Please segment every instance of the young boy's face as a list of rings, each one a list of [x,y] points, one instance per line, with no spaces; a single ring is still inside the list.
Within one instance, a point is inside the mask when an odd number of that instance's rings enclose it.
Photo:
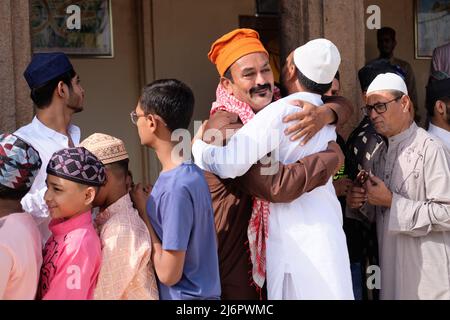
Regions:
[[[145,145],[151,147],[152,142],[154,137],[154,129],[149,123],[139,102],[138,102],[137,106],[135,110],[137,116],[137,120],[136,124],[141,143],[143,145]]]
[[[94,187],[90,187],[83,185],[49,174],[47,177],[47,185],[48,189],[45,194],[44,199],[45,200],[52,218],[69,218],[78,214],[90,211],[92,202],[95,196],[96,191]]]

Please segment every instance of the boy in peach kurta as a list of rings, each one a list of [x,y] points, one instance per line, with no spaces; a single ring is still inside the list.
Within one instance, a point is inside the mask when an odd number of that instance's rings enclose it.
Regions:
[[[129,194],[128,167],[129,158],[123,141],[114,137],[96,132],[80,144],[93,153],[105,165],[107,180],[106,184],[100,188],[99,193],[94,201],[94,205],[100,207],[100,212],[95,219],[95,224],[101,240],[102,252],[102,264],[93,299],[100,300],[157,300],[159,297],[154,269],[151,260],[151,241],[149,232],[145,224],[134,207]]]

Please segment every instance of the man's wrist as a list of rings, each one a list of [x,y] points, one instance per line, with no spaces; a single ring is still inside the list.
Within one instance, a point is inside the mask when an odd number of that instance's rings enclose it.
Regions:
[[[325,168],[328,177],[329,177],[333,176],[339,164],[339,157],[335,150],[329,149],[328,149],[324,151],[317,154],[320,156],[321,163],[323,168]]]
[[[330,107],[326,107],[324,111],[325,112],[324,117],[325,115],[325,123],[331,125],[336,124],[338,120],[338,117],[336,112]]]
[[[389,195],[385,203],[385,207],[387,208],[391,208],[392,203],[393,199],[393,193],[389,191]]]

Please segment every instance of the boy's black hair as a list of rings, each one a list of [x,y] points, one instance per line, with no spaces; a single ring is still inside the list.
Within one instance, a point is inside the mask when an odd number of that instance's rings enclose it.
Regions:
[[[18,190],[12,189],[1,184],[0,185],[0,199],[16,200],[20,200],[28,193],[29,189],[25,190]]]
[[[57,86],[60,81],[64,82],[69,88],[69,90],[72,90],[72,85],[71,80],[77,75],[73,69],[63,74],[41,86],[37,88],[32,89],[30,94],[31,100],[35,103],[36,107],[40,109],[44,109],[51,104],[54,92]]]
[[[297,77],[301,85],[308,91],[318,94],[323,95],[331,88],[332,84],[332,81],[328,84],[319,84],[309,79],[297,68]]]
[[[129,170],[129,159],[125,159],[105,165],[106,168],[109,168],[113,170],[114,171],[119,171],[125,178],[128,174]]]
[[[194,104],[195,102],[193,92],[187,85],[180,81],[175,79],[162,79],[152,82],[143,88],[140,100],[140,104],[145,114],[157,114],[164,120],[170,130],[174,131],[177,129],[187,129],[190,123],[193,114]]]

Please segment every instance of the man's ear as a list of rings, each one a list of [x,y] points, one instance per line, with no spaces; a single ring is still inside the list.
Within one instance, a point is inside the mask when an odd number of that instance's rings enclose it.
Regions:
[[[291,81],[297,78],[297,69],[294,63],[289,63],[287,67],[288,69],[288,73],[287,78],[286,80],[290,82]]]
[[[440,100],[437,100],[435,104],[435,112],[436,112],[440,115],[444,115],[446,111],[446,106],[444,102]]]
[[[154,115],[150,114],[147,116],[146,117],[147,125],[150,131],[153,133],[157,130],[158,124],[158,122]]]
[[[92,205],[93,202],[97,193],[97,189],[94,187],[89,186],[85,191],[85,199],[84,203],[86,206],[91,205]]]
[[[59,96],[59,97],[63,98],[68,94],[67,90],[68,88],[66,84],[62,81],[59,81],[56,89]]]
[[[401,97],[402,111],[405,113],[411,112],[413,108],[413,104],[411,100],[407,95],[403,95],[402,99]]]
[[[231,95],[233,93],[232,84],[232,80],[229,79],[225,77],[221,77],[220,80],[220,84],[224,87],[227,92],[227,93]]]

